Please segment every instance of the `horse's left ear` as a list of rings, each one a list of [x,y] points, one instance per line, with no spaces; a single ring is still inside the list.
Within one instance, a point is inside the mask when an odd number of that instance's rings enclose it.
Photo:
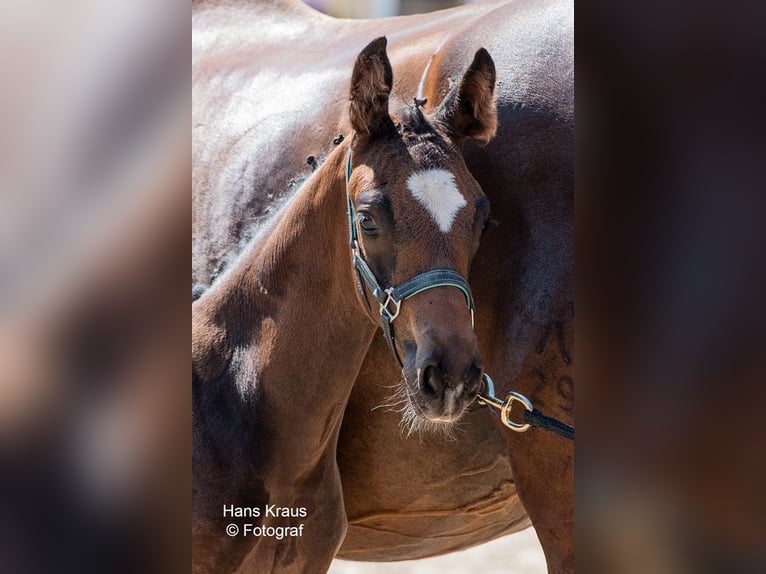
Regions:
[[[452,88],[436,111],[435,118],[455,140],[460,141],[466,138],[472,138],[484,143],[489,142],[495,134],[497,127],[497,111],[494,96],[496,74],[494,62],[486,49],[480,48],[475,55],[473,61],[457,84]]]
[[[353,71],[351,81],[349,113],[352,126],[357,133],[366,136],[372,136],[395,129],[388,111],[389,96],[392,88],[393,80],[392,68],[386,52],[387,41],[386,37],[381,37],[374,40],[364,48],[357,58]]]

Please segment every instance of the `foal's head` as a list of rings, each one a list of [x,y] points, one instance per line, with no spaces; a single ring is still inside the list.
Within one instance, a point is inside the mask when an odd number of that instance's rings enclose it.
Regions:
[[[393,80],[384,37],[369,44],[357,58],[351,81],[350,121],[355,131],[351,144],[351,174],[348,186],[357,231],[360,253],[382,288],[397,287],[430,270],[445,269],[466,278],[489,215],[489,202],[464,163],[461,151],[463,142],[470,137],[486,143],[496,132],[496,111],[493,99],[495,67],[486,49],[479,50],[469,68],[433,113],[425,115],[419,107],[407,108],[392,117],[387,108]],[[456,422],[478,391],[483,370],[469,308],[470,296],[449,280],[447,284],[421,291],[402,301],[393,324],[395,352],[402,362],[409,413],[433,422]],[[368,284],[364,291],[371,304],[370,318],[380,324],[379,303]],[[390,305],[388,313],[397,312],[396,305]]]

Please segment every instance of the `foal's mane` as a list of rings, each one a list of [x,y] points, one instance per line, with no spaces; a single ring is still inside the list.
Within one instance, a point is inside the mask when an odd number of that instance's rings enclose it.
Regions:
[[[421,167],[436,167],[442,164],[445,157],[455,149],[449,140],[442,132],[437,122],[430,120],[423,112],[420,106],[404,104],[393,116],[396,123],[396,137],[400,138]],[[241,259],[252,257],[263,248],[295,200],[304,188],[321,169],[324,162],[335,150],[331,150],[319,163],[310,175],[298,174],[290,182],[289,190],[274,202],[270,214],[255,221],[237,253],[227,261],[225,266],[211,283],[217,283],[227,275],[229,270],[236,268]]]
[[[252,227],[253,231],[250,238],[216,278],[213,284],[225,281],[228,275],[245,262],[261,256],[265,250],[278,250],[280,246],[291,238],[286,236],[277,238],[274,236],[281,222],[285,219],[286,215],[301,195],[304,189],[323,173],[324,161],[297,186],[286,193],[275,202],[275,208],[269,216],[261,219]],[[279,243],[274,243],[275,239],[279,239]],[[293,183],[300,180],[292,179]],[[335,150],[327,156],[329,158]],[[289,228],[286,234],[289,235]],[[286,235],[283,230],[282,235]]]
[[[429,119],[423,112],[420,106],[406,105],[399,109],[395,116],[398,121],[397,130],[410,152],[417,161],[421,167],[438,167],[448,155],[454,151],[454,147],[441,129],[437,122]]]

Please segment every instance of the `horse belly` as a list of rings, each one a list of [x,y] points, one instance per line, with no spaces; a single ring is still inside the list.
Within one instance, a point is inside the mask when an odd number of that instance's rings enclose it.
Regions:
[[[409,438],[400,427],[401,414],[383,408],[370,410],[385,403],[391,390],[388,386],[400,383],[397,370],[384,352],[371,352],[363,366],[347,407],[338,446],[338,462],[341,474],[349,528],[337,558],[364,561],[393,561],[423,558],[467,548],[528,527],[530,523],[516,493],[506,444],[495,428],[486,410],[476,410],[466,415],[452,440],[432,433],[413,434]],[[372,345],[386,346],[379,336]]]

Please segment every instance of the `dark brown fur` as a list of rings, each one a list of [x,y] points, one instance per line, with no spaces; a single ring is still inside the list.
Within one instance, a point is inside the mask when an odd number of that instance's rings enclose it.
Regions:
[[[192,305],[193,421],[193,568],[195,572],[271,571],[311,573],[327,569],[344,537],[346,522],[335,450],[345,405],[377,325],[377,309],[366,311],[354,284],[346,215],[345,159],[347,149],[352,149],[355,168],[348,188],[359,212],[374,214],[380,225],[377,235],[360,235],[361,248],[380,279],[397,284],[432,268],[450,268],[467,275],[485,213],[475,208],[484,196],[453,145],[423,117],[403,118],[399,134],[387,112],[392,80],[384,40],[373,41],[359,56],[353,70],[351,116],[362,131],[332,152],[326,162],[305,183],[264,240],[254,240],[215,285]],[[396,325],[398,350],[408,363],[407,392],[419,411],[434,417],[459,416],[476,394],[481,370],[477,344],[462,294],[454,288],[441,288],[406,301]],[[430,166],[438,158],[438,166],[450,169],[467,201],[449,234],[442,234],[405,186],[412,171]],[[267,504],[306,509],[304,537],[280,541],[265,537],[227,537],[223,505],[264,508]],[[442,396],[459,384],[464,391],[453,404],[425,392],[420,373],[431,352],[450,359],[440,361]],[[388,209],[378,211],[370,198],[379,198]],[[459,133],[447,118],[435,122]],[[271,526],[263,515],[250,522]]]
[[[502,392],[511,388],[536,397],[551,415],[572,423],[573,385],[556,381],[572,381],[573,119],[571,5],[560,1],[485,2],[439,13],[349,24],[322,16],[293,1],[267,4],[231,2],[226,8],[195,8],[194,27],[225,39],[246,21],[250,40],[241,40],[234,50],[207,44],[195,48],[194,99],[201,107],[194,120],[194,212],[193,284],[209,284],[218,269],[227,265],[276,199],[289,193],[292,181],[306,172],[305,156],[326,154],[339,133],[349,134],[349,119],[343,119],[348,90],[348,70],[364,44],[382,33],[389,34],[394,83],[391,98],[402,103],[412,101],[426,66],[431,60],[422,95],[428,98],[427,112],[442,104],[482,45],[491,53],[496,67],[497,135],[485,148],[466,143],[463,150],[466,162],[492,203],[492,220],[471,267],[470,281],[477,301],[477,336],[484,364]],[[401,375],[381,339],[376,335],[348,403],[337,451],[348,530],[338,556],[364,560],[387,560],[422,557],[466,547],[527,526],[520,498],[539,535],[551,572],[573,571],[573,448],[566,441],[536,430],[520,435],[489,424],[497,419],[481,409],[467,413],[452,442],[429,436],[404,438],[399,431],[400,414],[379,407]],[[272,103],[277,92],[284,107],[231,133],[220,129],[231,112],[232,97],[244,97],[251,105]],[[273,22],[291,22],[301,42],[287,42],[279,34],[263,37]],[[278,79],[247,88],[265,69],[290,71],[288,84]],[[223,92],[216,81],[236,70],[241,80]],[[556,326],[560,323],[566,357],[560,353]],[[492,512],[481,513],[479,502],[492,501]],[[539,352],[534,352],[546,331],[552,331]],[[325,82],[319,72],[338,72]]]

